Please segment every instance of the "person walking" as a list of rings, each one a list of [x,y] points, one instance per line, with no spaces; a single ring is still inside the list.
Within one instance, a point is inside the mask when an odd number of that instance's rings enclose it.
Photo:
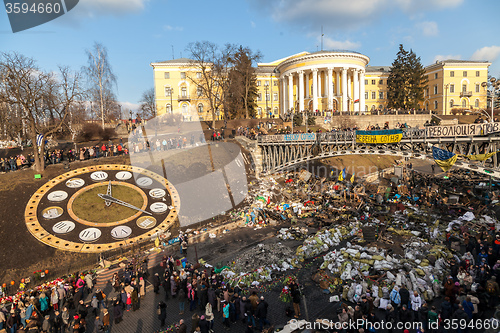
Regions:
[[[271,325],[269,321],[267,319],[268,303],[265,301],[264,296],[261,296],[257,306],[256,312],[256,316],[259,320],[259,330],[262,331],[264,325]]]
[[[226,330],[228,330],[230,329],[229,312],[230,305],[224,300],[222,300],[223,308],[223,323],[226,328]]]
[[[157,311],[158,317],[161,323],[160,322],[161,327],[164,327],[167,313],[166,310],[167,310],[167,306],[164,301],[160,301],[157,307]]]
[[[122,305],[121,305],[119,300],[118,300],[114,303],[113,314],[115,324],[121,323],[123,315],[123,310]]]
[[[300,318],[298,317],[301,316],[300,307],[300,292],[297,285],[295,284],[293,284],[291,289],[291,293],[294,311],[295,313],[294,317],[296,318]]]

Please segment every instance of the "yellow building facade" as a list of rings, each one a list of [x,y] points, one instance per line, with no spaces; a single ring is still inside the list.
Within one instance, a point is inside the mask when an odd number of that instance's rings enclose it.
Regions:
[[[315,111],[339,111],[354,114],[360,114],[387,109],[387,81],[390,71],[390,66],[369,66],[369,57],[360,53],[347,51],[321,51],[312,53],[304,52],[268,63],[259,63],[256,69],[258,94],[257,99],[257,117],[277,117],[288,112]],[[487,92],[482,83],[487,81],[488,69],[491,63],[484,61],[445,60],[437,62],[425,68],[428,81],[421,108],[439,114],[449,114],[455,109],[485,109]],[[183,115],[184,120],[188,121],[197,115],[200,120],[212,120],[207,99],[203,98],[202,93],[190,79],[200,75],[194,68],[188,68],[191,60],[184,58],[162,62],[152,63],[154,71],[154,84],[158,114],[178,113]],[[217,118],[222,119],[222,111]]]

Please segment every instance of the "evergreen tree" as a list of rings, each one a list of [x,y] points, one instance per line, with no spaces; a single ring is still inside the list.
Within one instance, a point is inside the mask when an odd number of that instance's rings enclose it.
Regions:
[[[260,60],[261,56],[260,52],[253,53],[249,48],[243,48],[241,45],[236,52],[232,61],[232,67],[229,74],[229,85],[228,94],[225,107],[229,112],[232,118],[252,118],[256,113],[256,100],[258,91],[257,86],[254,63]]]
[[[424,90],[426,87],[427,80],[425,76],[425,70],[421,63],[420,59],[411,49],[409,52],[404,49],[401,43],[396,58],[392,64],[392,66],[388,80],[388,106],[391,108],[398,108],[403,109],[416,108],[418,107],[418,103],[424,100]]]

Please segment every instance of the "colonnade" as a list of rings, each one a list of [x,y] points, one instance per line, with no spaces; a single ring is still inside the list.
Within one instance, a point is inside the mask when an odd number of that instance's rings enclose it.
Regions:
[[[293,109],[297,112],[310,108],[305,106],[305,99],[312,100],[312,111],[319,109],[319,99],[326,98],[328,111],[334,109],[334,98],[338,104],[337,111],[365,112],[365,69],[342,67],[329,67],[327,68],[316,68],[287,72],[280,77],[281,83],[281,109],[284,111]],[[322,93],[322,85],[324,88],[324,93]]]

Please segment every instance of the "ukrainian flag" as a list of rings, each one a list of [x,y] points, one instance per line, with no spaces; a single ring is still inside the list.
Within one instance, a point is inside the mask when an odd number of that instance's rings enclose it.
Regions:
[[[432,154],[433,152],[433,157],[435,161],[441,168],[444,172],[448,171],[455,163],[457,159],[457,155],[451,152],[435,147],[433,147]]]
[[[339,172],[338,181],[343,181],[344,180],[343,175],[343,171],[341,172]]]

